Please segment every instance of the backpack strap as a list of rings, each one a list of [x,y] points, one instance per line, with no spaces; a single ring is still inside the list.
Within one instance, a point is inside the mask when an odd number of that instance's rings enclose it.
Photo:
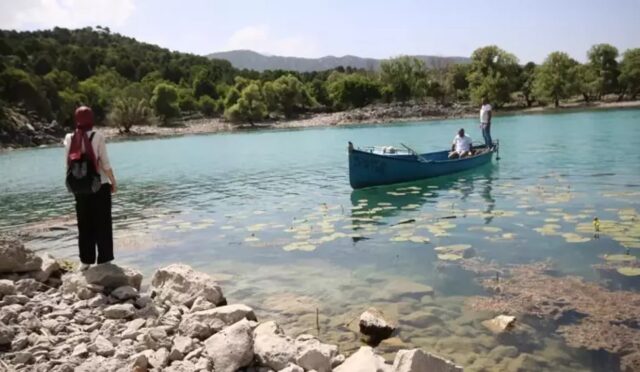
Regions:
[[[90,136],[89,139],[91,143],[93,139],[96,132],[94,131],[93,131]]]

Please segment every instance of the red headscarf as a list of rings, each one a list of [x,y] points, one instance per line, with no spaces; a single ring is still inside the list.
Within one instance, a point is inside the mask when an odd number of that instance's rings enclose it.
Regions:
[[[74,160],[79,160],[82,155],[83,142],[84,146],[85,152],[94,163],[96,171],[98,170],[98,163],[90,141],[87,132],[93,129],[94,123],[94,116],[90,107],[82,106],[77,108],[75,112],[76,130],[72,136],[69,151],[68,160],[67,158],[68,163]]]

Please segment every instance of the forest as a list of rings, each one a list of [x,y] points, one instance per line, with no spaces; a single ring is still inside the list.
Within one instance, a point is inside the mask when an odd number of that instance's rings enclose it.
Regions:
[[[385,60],[378,71],[337,68],[332,70],[303,73],[279,70],[260,72],[235,69],[228,61],[171,51],[111,32],[107,27],[98,27],[73,30],[61,28],[30,32],[0,30],[0,128],[6,111],[11,107],[28,110],[44,120],[71,126],[74,109],[81,104],[93,107],[98,124],[116,126],[127,133],[133,125],[151,124],[166,125],[194,117],[221,117],[230,122],[240,124],[293,118],[306,113],[338,111],[361,107],[377,102],[418,102],[433,101],[446,106],[456,102],[479,103],[484,96],[497,107],[506,106],[560,105],[561,101],[569,99],[592,101],[612,96],[619,100],[635,99],[640,91],[640,47],[621,52],[610,44],[594,44],[586,53],[586,63],[580,63],[562,51],[554,51],[539,65],[532,62],[523,63],[514,55],[493,45],[478,48],[473,52],[469,63],[448,65],[444,68],[430,69],[417,58],[401,56]]]

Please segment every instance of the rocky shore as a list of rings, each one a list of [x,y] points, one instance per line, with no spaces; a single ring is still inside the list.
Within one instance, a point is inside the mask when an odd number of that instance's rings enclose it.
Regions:
[[[122,133],[115,127],[106,127],[100,128],[110,140],[128,140],[140,138],[159,138],[193,134],[203,134],[278,129],[290,129],[371,124],[463,118],[476,118],[478,108],[469,104],[454,103],[446,105],[430,103],[404,103],[374,104],[362,108],[330,113],[312,113],[290,120],[273,120],[251,124],[235,125],[218,118],[191,119],[175,126],[134,126],[130,133]],[[45,123],[30,114],[12,111],[6,129],[0,129],[0,151],[23,147],[32,147],[59,144],[67,130],[56,123]],[[528,114],[600,109],[635,108],[640,107],[640,101],[626,101],[622,102],[567,103],[560,108],[545,107],[521,108],[506,108],[498,111],[497,114]]]
[[[356,372],[381,371],[394,372],[463,371],[460,367],[442,358],[418,349],[398,351],[391,365],[370,346],[364,346],[348,357],[340,353],[337,346],[325,343],[314,335],[304,334],[291,337],[275,322],[258,318],[251,307],[241,304],[228,304],[222,289],[212,277],[181,264],[173,264],[154,272],[148,290],[142,290],[143,275],[135,270],[111,264],[98,265],[82,272],[72,269],[68,262],[59,261],[47,254],[38,255],[24,247],[21,242],[11,237],[0,237],[0,331],[0,371],[219,371]],[[360,318],[360,329],[367,333],[388,332],[390,325],[375,310],[368,310]]]

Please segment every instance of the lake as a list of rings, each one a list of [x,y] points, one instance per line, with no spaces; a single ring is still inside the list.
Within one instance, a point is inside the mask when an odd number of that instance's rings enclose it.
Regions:
[[[606,356],[566,346],[556,333],[538,329],[532,334],[536,346],[506,345],[479,323],[493,315],[474,311],[464,303],[469,297],[486,293],[466,270],[443,271],[435,247],[458,245],[471,246],[476,255],[497,266],[551,260],[562,274],[577,275],[591,281],[601,280],[591,265],[603,263],[602,255],[626,253],[640,258],[638,208],[640,204],[640,110],[606,111],[495,117],[491,135],[500,141],[500,160],[472,171],[416,183],[353,191],[348,182],[347,141],[362,146],[404,143],[423,152],[446,149],[461,126],[477,142],[483,141],[477,123],[470,119],[314,129],[206,135],[111,143],[108,148],[120,189],[114,200],[116,263],[138,267],[148,279],[156,268],[181,261],[218,278],[230,302],[253,305],[259,318],[276,318],[288,333],[311,332],[349,352],[359,346],[356,317],[370,305],[401,321],[398,336],[379,347],[385,355],[405,347],[421,347],[452,359],[470,370],[608,370],[613,367]],[[64,163],[62,147],[0,153],[0,232],[24,228],[34,234],[27,246],[61,257],[76,258],[73,202],[63,185]],[[625,232],[603,233],[595,240],[592,222],[596,216],[605,224],[625,223]]]

